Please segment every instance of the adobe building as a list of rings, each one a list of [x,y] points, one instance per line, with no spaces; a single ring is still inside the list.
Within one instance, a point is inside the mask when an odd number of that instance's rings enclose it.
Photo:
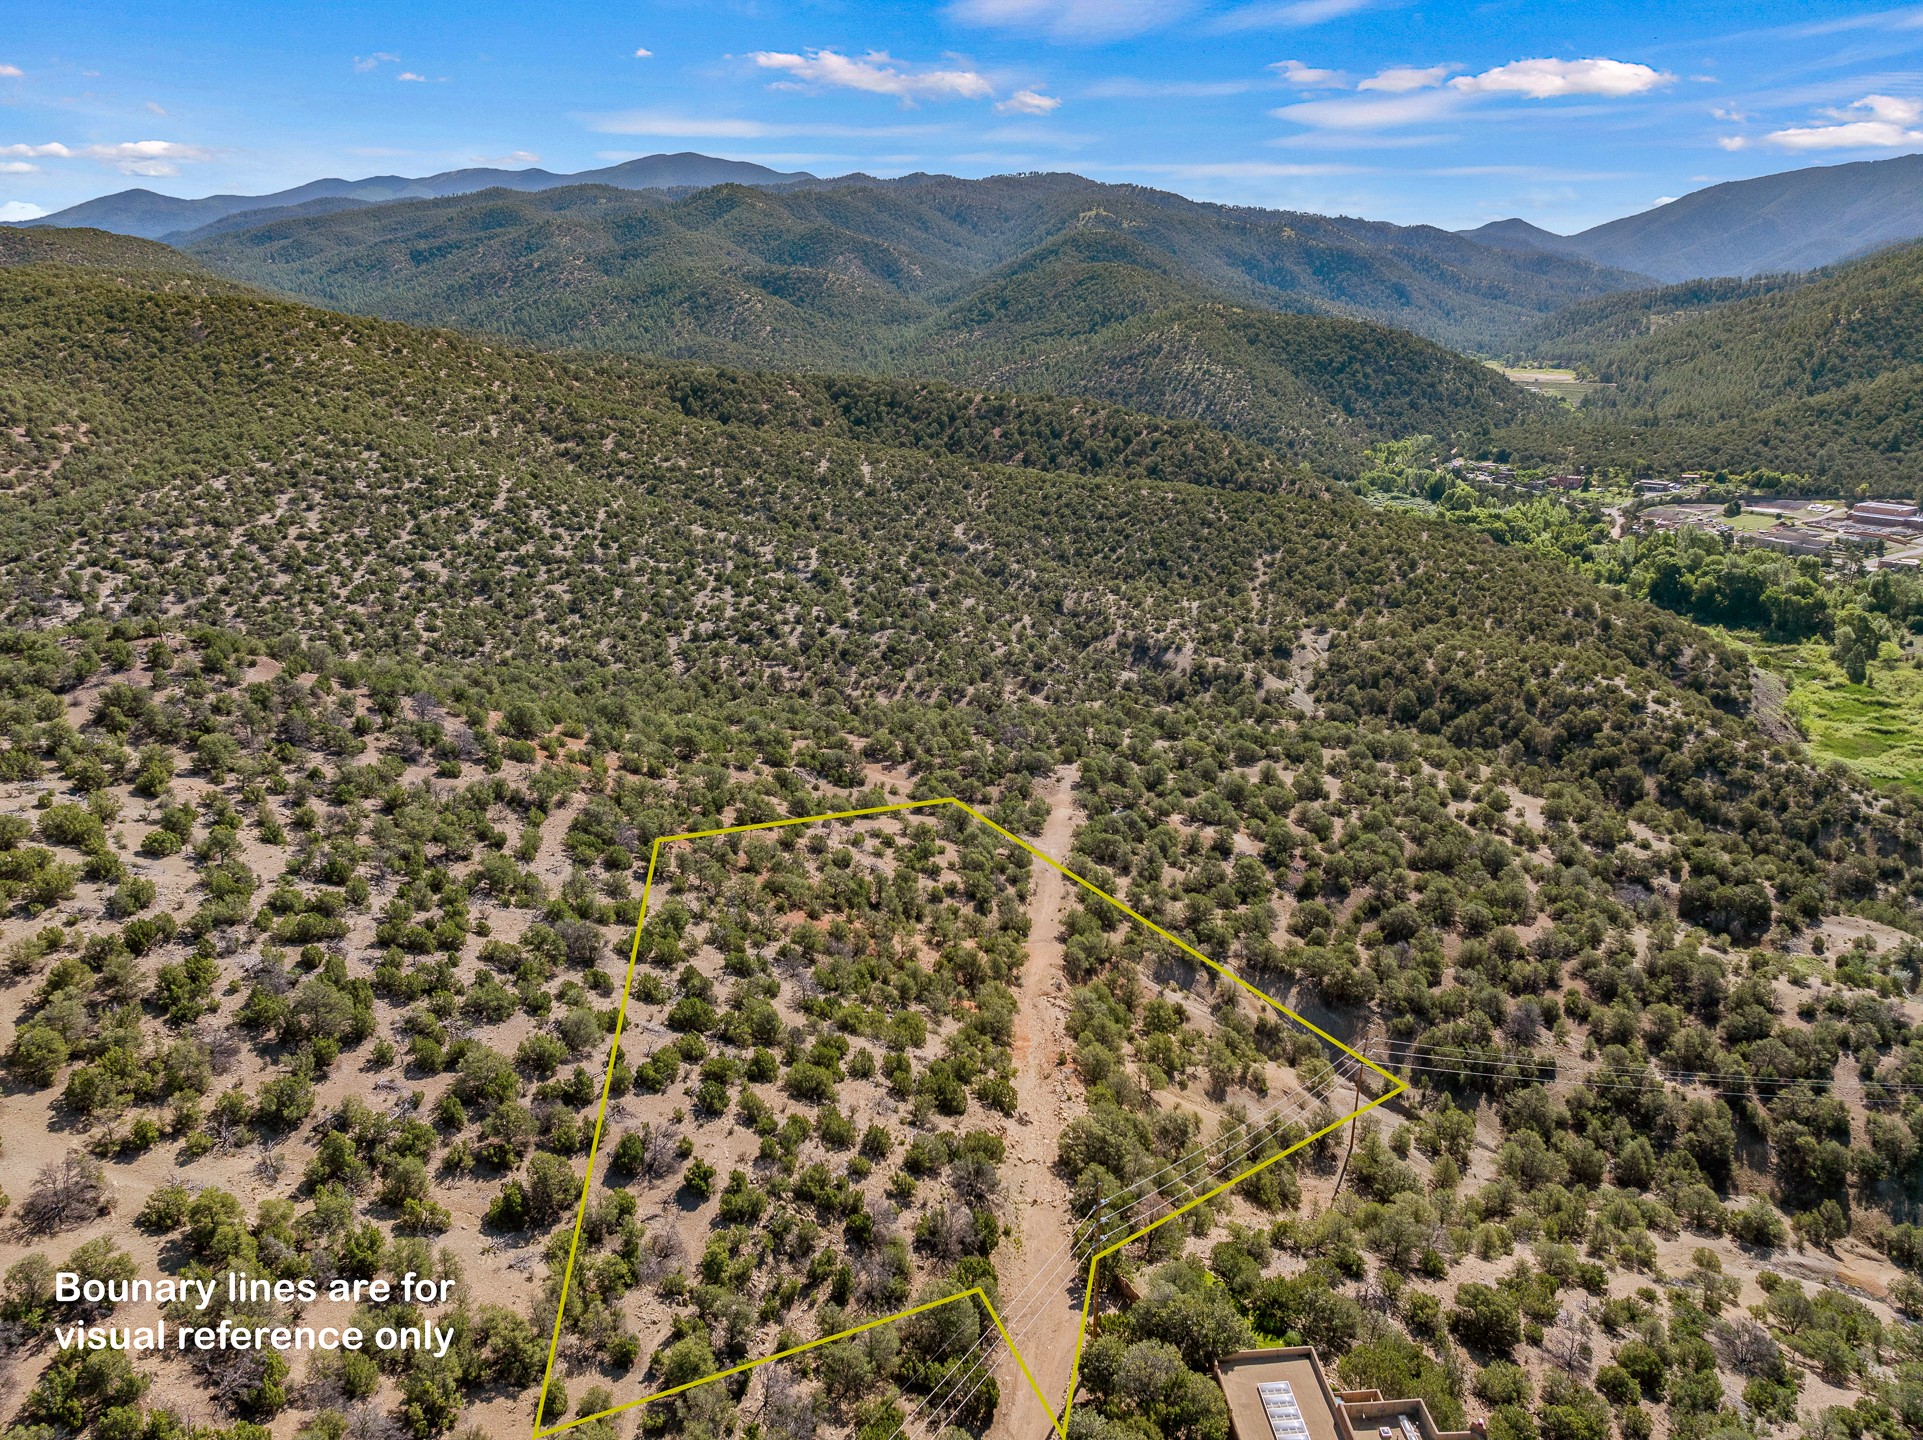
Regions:
[[[1241,1351],[1221,1359],[1214,1371],[1228,1405],[1233,1440],[1485,1440],[1485,1428],[1479,1419],[1466,1431],[1441,1431],[1423,1400],[1386,1398],[1377,1390],[1337,1390],[1332,1388],[1313,1347],[1300,1346]]]

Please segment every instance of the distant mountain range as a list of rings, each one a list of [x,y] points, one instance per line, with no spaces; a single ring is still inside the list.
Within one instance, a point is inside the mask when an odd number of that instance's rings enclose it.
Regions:
[[[676,192],[587,186],[394,203],[323,215],[292,215],[193,242],[192,253],[221,273],[346,309],[505,334],[544,345],[620,350],[749,365],[864,369],[898,356],[942,353],[977,368],[999,342],[1062,344],[1169,306],[1215,301],[1267,311],[1331,315],[1396,325],[1461,350],[1489,350],[1566,304],[1647,283],[1577,258],[1499,250],[1431,228],[1197,203],[1169,193],[1057,173],[970,179],[922,176]],[[998,366],[1034,357],[997,354]]]
[[[656,356],[732,366],[923,376],[984,388],[1076,395],[1219,426],[1339,474],[1353,470],[1363,443],[1410,431],[1449,432],[1523,417],[1531,402],[1494,375],[1440,349],[1500,351],[1512,336],[1571,303],[1647,283],[1576,258],[1498,250],[1434,229],[1204,204],[1140,187],[1034,174],[969,180],[930,176],[677,191],[582,186],[393,203],[326,214],[287,215],[245,229],[207,231],[188,251],[218,273],[339,309],[500,335],[538,346]]]
[[[685,188],[722,184],[777,185],[816,179],[806,172],[780,172],[755,164],[687,153],[647,156],[568,176],[537,169],[469,168],[416,178],[387,175],[355,180],[323,179],[264,196],[220,195],[184,200],[136,188],[91,200],[44,217],[19,223],[23,227],[89,227],[150,239],[173,241],[240,215],[256,219],[283,218],[289,210],[306,215],[402,200],[456,196],[493,188],[530,192],[581,184],[601,184],[626,189]]]
[[[275,290],[342,310],[499,336],[522,345],[736,367],[945,381],[971,391],[1061,395],[1216,426],[1337,477],[1357,473],[1368,444],[1412,433],[1446,434],[1560,460],[1579,448],[1590,461],[1774,468],[1902,488],[1922,445],[1923,249],[1899,244],[1923,229],[1923,156],[1821,168],[1712,187],[1657,209],[1565,238],[1513,218],[1465,232],[1200,203],[1140,186],[1100,184],[1074,175],[821,177],[687,154],[646,157],[584,176],[476,170],[410,180],[324,181],[271,196],[181,200],[127,191],[11,231],[0,255],[86,265],[116,253],[108,230],[143,226],[173,243],[143,250],[137,268]],[[1574,417],[1450,350],[1583,366],[1604,383]],[[1867,259],[1810,270],[1816,261],[1881,249]],[[1657,287],[1650,274],[1693,277]]]
[[[792,361],[798,368],[839,372],[834,393],[859,397],[865,386],[947,380],[972,392],[1067,396],[1075,414],[1122,407],[1214,425],[1337,478],[1360,473],[1367,445],[1413,433],[1482,434],[1554,408],[1489,368],[1401,330],[1360,320],[1229,303],[1195,278],[1205,252],[1189,262],[1085,217],[1086,194],[1035,207],[1029,226],[1060,212],[1082,220],[994,266],[991,237],[961,229],[910,252],[903,237],[932,224],[932,209],[904,204],[905,193],[953,205],[954,195],[924,186],[884,197],[857,187],[802,196],[726,186],[639,208],[607,187],[577,187],[535,195],[424,202],[448,228],[408,242],[362,232],[406,223],[410,205],[379,207],[223,235],[189,252],[93,229],[0,229],[0,266],[40,263],[192,278],[167,283],[233,287],[257,274],[292,290],[283,248],[305,246],[325,262],[300,279],[338,308],[371,295],[394,312],[557,348],[726,364],[738,374]],[[823,215],[855,213],[889,234],[884,240],[828,226]],[[1444,236],[1467,253],[1493,253]],[[217,275],[200,262],[225,261]]]
[[[1865,255],[1881,248],[1923,237],[1923,155],[1906,155],[1884,160],[1804,169],[1711,186],[1645,212],[1611,221],[1570,236],[1557,235],[1518,219],[1505,219],[1460,234],[1476,241],[1520,253],[1532,251],[1578,257],[1671,282],[1707,277],[1747,277],[1772,273],[1804,271]]]
[[[1661,206],[1565,236],[1513,217],[1456,233],[1462,238],[1516,255],[1553,254],[1664,282],[1811,270],[1923,236],[1923,154],[1804,169],[1708,187]],[[208,239],[224,231],[390,203],[468,195],[492,188],[531,193],[588,184],[631,190],[682,190],[726,184],[839,188],[882,184],[861,173],[829,178],[685,152],[643,157],[598,169],[563,175],[540,169],[469,168],[422,177],[376,176],[359,180],[325,179],[264,196],[220,195],[185,200],[138,188],[106,196],[18,225],[91,227],[179,244]],[[955,184],[949,177],[911,176],[892,185]]]

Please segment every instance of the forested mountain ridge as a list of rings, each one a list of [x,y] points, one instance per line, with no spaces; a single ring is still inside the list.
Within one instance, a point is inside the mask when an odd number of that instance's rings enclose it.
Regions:
[[[1783,274],[1746,279],[1724,278],[1693,280],[1649,289],[1633,290],[1574,304],[1537,323],[1519,337],[1512,356],[1521,361],[1594,368],[1610,359],[1622,346],[1659,332],[1662,328],[1723,305],[1804,285],[1824,272],[1812,276]]]
[[[1827,483],[1870,482],[1885,490],[1914,491],[1914,456],[1923,445],[1916,400],[1923,387],[1923,247],[1912,244],[1802,279],[1710,283],[1625,296],[1569,312],[1539,331],[1539,352],[1581,361],[1603,382],[1572,422],[1548,429],[1532,427],[1504,438],[1525,453],[1564,454],[1571,443],[1597,462],[1634,463],[1640,458],[1681,468],[1765,468],[1805,474]]]
[[[411,202],[269,225],[218,237],[197,248],[212,266],[298,294],[396,318],[488,328],[532,341],[628,348],[670,322],[648,306],[681,285],[730,279],[743,291],[785,301],[799,313],[772,308],[765,360],[817,360],[787,347],[807,342],[810,318],[832,336],[842,305],[861,293],[897,304],[953,304],[967,285],[1077,229],[1122,235],[1157,258],[1148,262],[1217,300],[1388,321],[1461,349],[1482,347],[1561,304],[1633,285],[1638,278],[1577,259],[1497,251],[1432,228],[1204,204],[1136,186],[1098,184],[1072,175],[1020,175],[977,180],[924,176],[752,189],[722,186],[688,195],[579,187],[530,195],[491,194]],[[490,328],[469,285],[501,285],[509,311]],[[853,333],[835,336],[843,360],[864,358]],[[575,306],[591,298],[602,313],[585,315]]]
[[[1746,277],[1814,269],[1848,261],[1884,247],[1912,242],[1923,234],[1923,155],[1901,155],[1886,159],[1805,168],[1709,186],[1643,212],[1604,223],[1570,236],[1556,235],[1520,221],[1499,221],[1466,234],[1471,238],[1583,258],[1673,282],[1712,277]]]
[[[1821,768],[1751,723],[1745,659],[1687,622],[1437,518],[1371,510],[1235,440],[1082,402],[550,355],[111,268],[21,264],[0,277],[0,967],[16,1225],[0,1234],[13,1424],[25,1435],[180,1436],[172,1405],[216,1413],[229,1436],[500,1435],[530,1424],[548,1334],[560,1335],[548,1424],[973,1287],[1014,1295],[1036,1248],[1011,1161],[1023,1048],[1075,1112],[1038,1170],[1075,1215],[1181,1204],[1337,1118],[1351,1091],[1316,1045],[1204,981],[1097,899],[1032,920],[1029,858],[956,820],[728,836],[664,854],[630,985],[623,977],[653,839],[912,795],[960,794],[1024,836],[1061,815],[1073,867],[1415,1081],[1355,1134],[1311,1145],[1113,1259],[1140,1299],[1106,1296],[1076,1405],[1092,1440],[1208,1440],[1228,1432],[1212,1362],[1262,1335],[1314,1342],[1347,1385],[1406,1387],[1452,1423],[1482,1405],[1499,1440],[1707,1440],[1792,1424],[1881,1440],[1923,1421],[1913,1200],[1923,1176],[1923,1031],[1912,1020],[1923,843],[1919,803]],[[58,1353],[53,1265],[80,1270],[460,1277],[448,1351],[302,1369]],[[987,1324],[966,1302],[763,1374],[663,1401],[649,1427],[700,1440],[755,1419],[774,1440],[981,1431],[1022,1393],[979,1384]],[[1037,964],[1062,990],[1061,1049],[1020,1041],[1014,990]],[[579,1268],[556,1323],[575,1195],[587,1179]],[[587,1161],[601,1065],[609,1060],[610,1133]]]
[[[1652,411],[1657,417],[1734,418],[1761,406],[1844,389],[1923,362],[1923,244],[1892,249],[1800,284],[1742,298],[1618,346],[1598,364],[1597,374],[1617,387],[1609,402],[1621,408]]]
[[[0,227],[0,267],[44,264],[105,270],[129,282],[148,283],[156,276],[193,276],[196,282],[229,291],[244,288],[216,276],[204,266],[171,246],[91,228],[59,228],[32,230]]]
[[[617,375],[634,396],[696,418],[741,425],[796,429],[1034,468],[1156,477],[1178,474],[1187,481],[1236,488],[1324,487],[1321,479],[1267,450],[1198,423],[1156,417],[1095,401],[972,390],[935,381],[902,381],[854,376],[783,375],[694,365],[581,357],[575,364],[585,373],[598,367]],[[21,265],[73,266],[101,273],[94,278],[136,288],[185,289],[192,293],[259,294],[254,288],[223,279],[168,246],[94,229],[0,230],[0,268]],[[1313,448],[1314,458],[1353,463],[1353,446]]]
[[[862,177],[768,188],[718,186],[691,194],[578,187],[527,195],[494,193],[404,203],[274,224],[199,247],[215,267],[278,277],[278,288],[400,318],[479,324],[459,311],[462,279],[527,279],[546,268],[551,304],[596,277],[626,284],[588,292],[635,309],[634,325],[655,325],[632,292],[671,260],[745,279],[804,306],[844,298],[832,283],[884,285],[889,293],[953,303],[956,288],[1080,228],[1125,236],[1157,257],[1165,272],[1230,302],[1385,320],[1460,349],[1488,348],[1491,341],[1567,302],[1632,286],[1641,277],[1556,255],[1498,251],[1434,228],[1209,204],[1138,186],[1102,184],[1069,174],[1034,174],[971,180],[921,174],[888,181]],[[543,318],[531,309],[518,337],[548,344],[575,338],[582,316],[564,309]],[[604,349],[625,344],[614,313],[599,317]]]
[[[474,167],[422,177],[376,176],[351,181],[331,178],[264,195],[219,195],[184,199],[138,188],[100,197],[31,221],[14,222],[24,228],[96,228],[142,238],[173,242],[241,216],[285,218],[293,212],[318,213],[404,199],[465,194],[490,188],[531,191],[573,184],[602,184],[634,188],[676,188],[728,183],[786,184],[815,178],[805,172],[778,172],[759,165],[686,153],[645,156],[573,175],[559,175],[533,167],[517,170]]]
[[[70,397],[93,393],[106,408],[96,413],[36,414],[49,393],[32,368],[14,368],[15,406],[31,420],[19,444],[46,452],[60,426],[86,425],[87,443],[70,446],[52,489],[43,494],[28,483],[22,496],[61,510],[78,499],[88,475],[123,476],[129,462],[167,474],[167,463],[157,455],[139,459],[148,432],[173,428],[163,401],[175,372],[215,389],[198,403],[199,425],[173,442],[188,452],[236,446],[258,420],[228,401],[265,382],[295,386],[301,407],[318,405],[356,419],[333,418],[319,433],[333,438],[357,432],[374,448],[385,407],[400,406],[387,443],[391,446],[406,415],[423,428],[413,443],[426,447],[433,435],[460,451],[471,433],[484,430],[490,443],[502,443],[503,433],[567,473],[587,468],[625,474],[641,465],[642,450],[597,430],[593,437],[599,460],[575,428],[599,408],[648,429],[666,423],[674,442],[668,448],[718,445],[771,456],[784,454],[790,432],[814,443],[817,416],[807,408],[806,390],[795,388],[790,399],[799,409],[792,421],[770,427],[762,400],[679,398],[687,388],[681,380],[638,365],[628,377],[617,362],[579,364],[516,354],[450,334],[418,331],[306,309],[249,295],[193,297],[194,312],[172,308],[189,301],[127,289],[115,275],[55,267],[19,267],[0,276],[10,289],[5,332],[14,355],[35,356],[36,337],[52,333],[74,333],[77,343],[58,364],[69,366],[67,387],[83,374],[92,377]],[[440,397],[433,382],[439,366],[457,359],[467,372],[464,384],[451,392],[465,409],[439,420]],[[1119,457],[1085,464],[1102,494],[1134,466],[1125,449]],[[230,353],[220,368],[204,369],[207,359],[191,337],[199,333],[190,316],[200,315],[199,327],[224,338]],[[21,622],[36,614],[47,593],[45,583],[28,583],[24,570],[11,619]],[[382,627],[400,626],[387,643],[404,646],[414,643],[413,618],[376,610],[360,622]],[[111,296],[131,310],[116,332],[90,329],[88,317]],[[742,406],[756,409],[751,428],[709,428],[681,414],[730,416]],[[1100,561],[1105,573],[1125,574],[1139,545],[1161,543],[1145,534]],[[1478,571],[1517,563],[1502,552],[1468,543],[1463,555]],[[1690,684],[1719,695],[1724,693],[1714,657],[1703,657],[1708,669],[1690,668]],[[140,365],[109,366],[106,358],[132,341],[151,347]],[[1225,468],[1220,478],[1231,485],[1264,462],[1260,452],[1241,452],[1241,462]],[[22,510],[16,510],[17,559],[41,543]],[[1210,432],[1165,422],[1139,421],[1137,429],[1200,439]],[[318,379],[321,364],[353,378],[351,387],[337,394]],[[938,467],[916,486],[933,484],[945,460],[915,452],[891,451],[896,456],[914,453],[918,465]],[[1203,491],[1185,483],[1181,495],[1216,495],[1208,506],[1235,503],[1226,491]],[[1645,665],[1654,651],[1629,640],[1623,655]],[[723,376],[718,383],[746,385],[750,393],[774,383],[751,376],[729,383]],[[720,499],[695,490],[676,503],[720,504]],[[1369,523],[1395,535],[1403,522],[1384,516]],[[1450,532],[1438,532],[1436,545],[1465,546]],[[1635,626],[1627,626],[1604,648],[1618,650]],[[637,477],[637,495],[646,495],[658,482]],[[991,428],[978,441],[986,446],[1004,445]],[[1167,562],[1136,556],[1153,575]],[[1650,610],[1645,623],[1661,628],[1671,622]],[[1343,503],[1344,521],[1370,513]],[[911,418],[888,438],[908,438],[914,423]],[[175,485],[193,483],[194,467],[184,467]],[[871,500],[881,494],[878,481],[862,482]],[[304,357],[300,347],[339,337]],[[294,346],[287,359],[274,360],[275,349]],[[1084,483],[1064,474],[1050,486]],[[929,387],[917,392],[925,396],[956,394]],[[392,352],[396,363],[373,363],[385,351]],[[114,447],[115,435],[128,436],[126,451]],[[1221,447],[1235,442],[1214,441],[1215,455],[1229,455]],[[828,435],[818,441],[832,448],[843,443]],[[892,404],[885,386],[878,394],[882,405]],[[258,358],[247,359],[248,346],[259,346]],[[1206,564],[1222,563],[1223,556],[1206,555]],[[1285,481],[1292,473],[1268,463]],[[161,497],[149,494],[142,504],[158,504]],[[488,397],[495,391],[505,398],[497,405]],[[293,428],[292,418],[275,424]],[[1237,541],[1238,552],[1253,541]],[[214,522],[205,516],[197,528]]]
[[[1541,406],[1485,370],[1368,318],[1443,336],[1495,338],[1565,299],[1629,281],[1541,256],[1518,260],[1433,231],[1207,206],[1132,187],[1098,186],[1071,176],[1027,176],[969,183],[937,177],[761,190],[722,187],[685,196],[570,188],[531,196],[488,195],[289,219],[209,239],[191,252],[219,272],[344,308],[420,323],[447,324],[546,346],[643,354],[731,365],[932,376],[974,386],[1084,394],[1137,409],[1205,421],[1337,473],[1354,473],[1361,446],[1404,433],[1480,431],[1525,417]]]

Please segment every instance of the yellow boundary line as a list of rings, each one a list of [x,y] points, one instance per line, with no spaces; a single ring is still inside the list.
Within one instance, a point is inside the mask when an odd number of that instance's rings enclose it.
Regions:
[[[1008,1347],[1060,1440],[1066,1439],[1100,1261],[1403,1092],[1405,1082],[1080,875],[953,796],[764,822],[729,826],[659,837],[653,843],[598,1111],[531,1436],[537,1440],[692,1390],[961,1300],[978,1300]],[[934,808],[947,805],[960,810],[1116,908],[1149,930],[1390,1082],[1389,1091],[1091,1256],[1069,1385],[1059,1414],[1045,1395],[986,1294],[979,1286],[871,1321],[831,1335],[591,1414],[542,1429],[540,1419],[554,1370],[570,1287],[625,1020],[625,1015],[660,853],[664,845],[750,832]]]

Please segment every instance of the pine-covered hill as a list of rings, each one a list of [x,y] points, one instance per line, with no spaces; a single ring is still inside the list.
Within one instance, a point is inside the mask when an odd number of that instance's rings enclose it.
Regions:
[[[1617,350],[1673,325],[1735,302],[1794,288],[1811,281],[1808,275],[1774,275],[1747,279],[1723,278],[1695,280],[1647,289],[1632,290],[1576,303],[1531,326],[1517,340],[1510,356],[1517,361],[1592,368],[1607,361]]]
[[[1075,799],[1074,867],[1347,1038],[1390,1037],[1416,1088],[1356,1138],[1312,1146],[1123,1256],[1145,1299],[1105,1313],[1077,1407],[1142,1440],[1224,1432],[1210,1361],[1262,1334],[1309,1334],[1350,1384],[1417,1384],[1452,1418],[1477,1394],[1501,1436],[1637,1437],[1736,1435],[1751,1415],[1892,1436],[1923,1415],[1923,1378],[1906,1314],[1923,1308],[1914,1198],[1923,1175],[1923,1034],[1912,1021],[1923,816],[1757,730],[1744,660],[1686,622],[1452,524],[1369,509],[1213,432],[1080,403],[523,353],[467,337],[93,267],[16,265],[0,283],[0,1017],[9,1025],[7,1162],[23,1174],[3,1249],[14,1423],[32,1432],[173,1434],[162,1401],[311,1433],[515,1433],[530,1420],[648,850],[656,835],[835,809],[861,793],[960,794],[1024,835]],[[963,826],[729,838],[663,860],[570,1300],[561,1324],[567,1412],[890,1314],[934,1287],[1016,1286],[1006,1159],[1016,974],[1028,963],[1027,856]],[[1282,1068],[1333,1087],[1319,1048],[1251,1018],[1095,903],[1061,918],[1073,1065],[1046,1072],[1082,1100],[1049,1170],[1091,1210],[1133,1186],[1172,1206],[1217,1185],[1224,1161],[1335,1122],[1337,1110],[1235,1136]],[[58,1355],[38,1275],[55,1264],[124,1274],[134,1255],[165,1270],[257,1262],[279,1273],[465,1272],[450,1354],[302,1373]],[[667,1434],[723,1434],[741,1410],[801,1417],[779,1435],[892,1433],[911,1404],[959,1392],[970,1338],[904,1325],[898,1347],[844,1347],[795,1375],[789,1410],[703,1386],[654,1420]],[[1192,1408],[1135,1412],[1134,1365]],[[1779,1274],[1793,1216],[1813,1296]],[[113,1159],[122,1212],[106,1204],[88,1149]],[[1184,1081],[1227,1118],[1204,1130]]]
[[[1584,360],[1606,387],[1591,394],[1573,426],[1531,426],[1501,438],[1519,451],[1561,455],[1572,442],[1587,459],[1623,462],[1644,459],[1678,468],[1765,468],[1805,473],[1829,485],[1868,483],[1884,494],[1916,491],[1916,459],[1923,442],[1923,246],[1905,246],[1798,281],[1710,282],[1620,297],[1564,315],[1541,334],[1540,353]]]
[[[1138,422],[1129,445],[1085,447],[1048,471],[982,462],[1006,445],[997,425],[861,421],[891,393],[814,398],[797,382],[788,421],[753,396],[766,377],[631,375],[248,295],[175,297],[79,268],[23,267],[0,272],[0,374],[8,496],[0,561],[9,625],[35,627],[106,615],[148,624],[232,626],[271,643],[463,676],[460,683],[591,712],[603,696],[673,711],[777,697],[873,735],[896,714],[955,710],[1043,755],[1079,749],[1093,716],[1183,701],[1259,715],[1307,625],[1337,631],[1320,686],[1330,714],[1537,762],[1627,806],[1647,784],[1721,825],[1742,805],[1793,848],[1865,823],[1899,801],[1856,798],[1836,779],[1775,758],[1742,719],[1748,668],[1688,624],[1576,578],[1557,565],[1452,528],[1285,488],[1246,489],[1247,474],[1209,451],[1189,484],[1179,453],[1204,433]],[[1730,834],[1739,849],[1778,843]]]
[[[979,463],[1007,443],[1001,423],[919,451],[913,414],[864,423],[858,394],[843,406],[775,378],[576,363],[246,295],[178,298],[79,268],[19,267],[1,274],[11,461],[10,622],[47,622],[79,602],[68,573],[82,565],[95,605],[340,636],[347,649],[436,661],[594,664],[611,651],[630,676],[681,668],[693,652],[746,655],[770,637],[712,578],[736,553],[762,556],[771,583],[884,589],[889,603],[863,602],[886,625],[824,640],[821,660],[885,690],[937,658],[937,635],[994,648],[1020,632],[1019,655],[1126,624],[1131,641],[1159,636],[1180,649],[1191,597],[1210,612],[1253,584],[1255,558],[1280,546],[1266,584],[1279,621],[1295,624],[1301,607],[1362,603],[1331,571],[1330,537],[1360,523],[1382,543],[1342,545],[1370,597],[1400,572],[1435,572],[1444,552],[1493,584],[1534,567],[1442,529],[1417,544],[1415,526],[1342,503],[1238,490],[1263,456],[1196,475],[1219,486],[1151,478],[1126,456],[1098,456],[1045,473]],[[1673,622],[1648,609],[1602,642],[1616,662],[1648,667]],[[1255,614],[1220,638],[1242,665],[1272,662],[1266,624]],[[1687,672],[1692,690],[1726,699],[1726,658],[1704,652]],[[779,646],[756,662],[774,682],[798,659]],[[516,603],[471,607],[475,586],[512,590]],[[1085,658],[1060,673],[1077,692],[1091,679]],[[893,410],[893,391],[877,384],[872,408]],[[404,589],[412,606],[370,603]],[[787,415],[761,398],[779,384]],[[1268,460],[1279,489],[1296,475]],[[438,509],[475,515],[466,529]],[[338,564],[343,589],[319,583]]]
[[[1598,376],[1614,385],[1613,407],[1662,419],[1720,420],[1744,417],[1761,407],[1828,394],[1923,363],[1923,246],[1905,246],[1841,268],[1805,283],[1738,300],[1616,347],[1598,367]]]
[[[217,277],[202,264],[169,245],[90,228],[35,228],[0,227],[0,268],[27,265],[54,265],[108,270],[120,275],[126,283],[149,283],[156,277],[190,276],[200,285],[225,291],[243,288]]]
[[[1109,235],[1152,253],[1148,267],[1233,303],[1382,320],[1462,349],[1481,348],[1570,302],[1634,286],[1637,277],[1564,257],[1501,251],[1432,228],[1205,204],[1137,186],[1099,184],[1073,175],[1022,175],[973,180],[928,176],[765,189],[724,185],[690,194],[583,186],[526,195],[495,191],[286,221],[189,245],[218,270],[340,306],[418,322],[451,323],[531,341],[670,352],[672,344],[744,342],[766,361],[797,367],[863,358],[887,339],[879,328],[960,300],[973,284],[1077,231]]]
[[[900,348],[892,368],[1016,390],[1092,396],[1152,413],[1196,419],[1299,458],[1327,474],[1350,475],[1364,446],[1413,433],[1452,434],[1487,428],[1546,413],[1548,407],[1489,369],[1404,331],[1325,315],[1287,313],[1202,299],[1195,288],[1160,272],[1153,249],[1128,234],[1083,230],[1062,236],[983,281],[967,297],[916,329]]]
[[[1556,306],[1630,283],[1630,278],[1551,256],[1513,256],[1437,232],[1194,204],[1156,192],[1044,176],[763,190],[728,186],[684,196],[583,187],[526,196],[497,193],[281,220],[193,245],[193,253],[219,272],[344,309],[492,334],[542,346],[631,353],[732,365],[936,376],[972,385],[1090,395],[1142,410],[1204,420],[1328,469],[1354,471],[1361,446],[1415,430],[1454,434],[1523,419],[1541,406],[1484,370],[1405,332],[1485,349]]]
[[[1178,472],[1186,481],[1232,488],[1320,487],[1321,482],[1298,464],[1206,425],[1143,414],[1114,404],[964,388],[937,381],[898,381],[877,377],[786,374],[612,358],[598,364],[583,356],[574,368],[616,375],[633,398],[694,417],[738,425],[798,429],[892,446],[947,452],[996,463],[1075,472],[1160,478]],[[99,272],[91,278],[123,288],[156,288],[172,292],[262,296],[254,288],[223,279],[165,244],[95,230],[0,228],[0,268],[40,264]],[[1351,459],[1348,449],[1336,449],[1337,458]]]

